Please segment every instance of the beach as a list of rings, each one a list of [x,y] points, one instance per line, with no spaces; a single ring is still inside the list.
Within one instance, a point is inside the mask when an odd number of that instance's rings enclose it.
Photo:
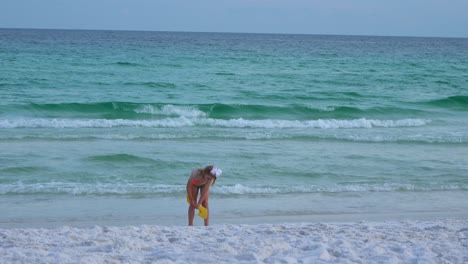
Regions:
[[[468,40],[461,38],[444,38],[279,34],[212,33],[91,30],[0,29],[0,209],[0,263],[380,263],[467,263],[468,172]],[[187,227],[186,183],[191,171],[212,164],[223,170],[223,174],[210,189],[210,227],[203,227],[199,217],[194,228]]]
[[[206,227],[176,227],[148,225],[119,227],[105,226],[98,226],[87,228],[62,227],[54,229],[0,229],[0,247],[1,263],[438,263],[466,263],[468,259],[468,220],[448,220],[442,221],[359,222],[355,223],[314,223],[235,225],[229,224]]]

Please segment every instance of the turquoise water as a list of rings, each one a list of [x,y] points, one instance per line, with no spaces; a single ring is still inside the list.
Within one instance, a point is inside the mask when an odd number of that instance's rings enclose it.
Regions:
[[[184,193],[186,180],[192,169],[214,163],[225,172],[212,190],[212,222],[303,221],[409,218],[468,217],[468,39],[248,34],[0,29],[0,221],[1,226],[91,225],[96,223],[127,224],[139,223],[186,224],[186,207]]]

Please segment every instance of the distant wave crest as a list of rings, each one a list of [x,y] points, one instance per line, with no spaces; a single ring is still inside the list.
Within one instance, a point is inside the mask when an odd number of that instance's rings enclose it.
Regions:
[[[451,96],[446,98],[433,100],[427,102],[427,104],[434,106],[445,108],[455,109],[464,110],[468,110],[468,96],[456,95],[458,96]]]
[[[312,133],[304,135],[303,133],[285,133],[279,130],[276,134],[269,131],[256,131],[252,132],[238,131],[228,131],[231,133],[226,133],[226,131],[212,131],[209,133],[195,133],[191,132],[183,133],[179,131],[176,133],[170,131],[149,133],[146,130],[141,133],[127,133],[124,131],[115,131],[103,133],[87,133],[83,134],[72,131],[66,131],[69,133],[49,134],[37,134],[32,131],[28,133],[22,134],[9,134],[0,136],[0,140],[16,140],[29,139],[33,140],[37,139],[44,140],[71,140],[93,140],[97,139],[110,140],[122,140],[126,141],[141,140],[145,140],[204,139],[223,140],[232,139],[255,140],[296,140],[310,140],[314,141],[321,140],[325,140],[355,142],[378,142],[398,142],[403,143],[407,142],[437,144],[468,144],[468,134],[463,132],[453,133],[447,133],[441,132],[418,134],[403,134],[399,135],[391,134],[381,134],[373,135],[358,133],[347,132],[338,134],[332,133]]]
[[[52,119],[42,118],[20,119],[0,119],[0,128],[100,128],[123,127],[174,127],[197,126],[223,127],[234,128],[309,128],[320,129],[363,128],[386,127],[409,127],[422,126],[431,122],[431,120],[423,119],[410,119],[388,120],[368,119],[364,118],[348,120],[327,119],[309,120],[302,121],[298,120],[277,120],[273,119],[257,120],[247,120],[242,118],[225,120],[221,119],[175,117],[177,118],[168,118],[153,120],[106,119]]]
[[[249,119],[268,119],[273,117],[276,119],[297,120],[320,119],[357,119],[362,117],[371,118],[381,118],[385,116],[396,114],[400,116],[413,116],[423,114],[423,111],[411,108],[388,107],[375,107],[365,108],[335,105],[322,105],[318,104],[308,105],[267,105],[245,104],[222,104],[218,103],[210,104],[172,104],[150,103],[115,102],[97,102],[95,103],[80,103],[32,104],[10,105],[4,109],[9,112],[19,112],[23,116],[28,117],[31,113],[35,118],[39,114],[43,116],[59,118],[73,116],[77,118],[93,118],[98,117],[119,119],[139,119],[151,116],[166,116],[185,117],[189,118],[196,117],[207,117],[219,119],[236,119],[240,118]],[[147,85],[170,86],[170,84],[164,83],[144,83]]]
[[[165,115],[169,116],[174,115],[186,117],[205,117],[206,113],[203,112],[194,107],[188,106],[184,106],[164,105],[160,107],[159,107],[152,105],[146,104],[139,107],[134,110],[137,113],[144,113],[158,115]]]

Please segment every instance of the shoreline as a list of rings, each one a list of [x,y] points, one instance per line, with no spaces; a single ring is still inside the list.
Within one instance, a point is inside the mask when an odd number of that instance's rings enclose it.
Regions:
[[[468,213],[460,211],[421,211],[417,212],[392,212],[370,213],[340,213],[318,214],[300,214],[288,215],[284,214],[272,215],[247,215],[240,217],[215,215],[210,218],[211,225],[238,225],[287,224],[310,223],[324,223],[337,224],[366,222],[377,223],[407,221],[462,221],[468,218]],[[4,221],[0,222],[0,229],[55,229],[63,227],[80,228],[91,228],[97,226],[111,226],[115,227],[138,226],[150,225],[164,227],[186,227],[187,221],[187,214],[182,214],[171,217],[165,216],[144,216],[140,217],[130,216],[93,218],[89,219],[77,218],[64,219],[56,220],[46,219],[30,221]],[[203,220],[197,216],[194,221],[195,226],[203,226]]]
[[[215,194],[210,204],[211,213],[211,224],[269,224],[307,222],[349,222],[370,221],[374,222],[412,220],[427,220],[468,219],[468,212],[464,197],[467,195],[464,191],[441,192],[407,192],[345,193],[338,195],[318,194],[272,195],[260,196],[252,198],[226,197]],[[187,226],[187,206],[186,201],[178,196],[168,197],[151,196],[137,198],[106,196],[99,197],[93,196],[73,196],[65,195],[53,196],[47,195],[41,196],[14,195],[0,197],[3,208],[0,218],[0,228],[55,228],[63,226],[81,227],[106,226],[147,225],[172,226]],[[201,224],[202,220],[197,218],[195,224]],[[287,207],[281,206],[288,203]]]
[[[195,262],[216,263],[255,263],[259,262],[304,263],[349,263],[365,261],[369,263],[406,263],[415,261],[427,263],[465,263],[468,259],[468,220],[446,219],[448,220],[429,220],[425,221],[413,220],[378,222],[320,223],[225,224],[213,225],[208,227],[164,226],[151,225],[129,226],[98,226],[82,228],[65,226],[51,229],[41,228],[0,229],[0,253],[5,262],[40,263],[115,263],[144,262],[179,263]]]

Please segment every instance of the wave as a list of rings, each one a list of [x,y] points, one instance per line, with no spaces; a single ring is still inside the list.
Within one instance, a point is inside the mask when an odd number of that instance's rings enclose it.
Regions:
[[[206,113],[203,112],[194,107],[190,106],[181,106],[167,105],[157,106],[145,104],[138,107],[133,110],[134,112],[139,113],[143,113],[155,115],[171,116],[176,115],[174,116],[193,117],[205,117]]]
[[[46,168],[48,167],[32,166],[17,166],[13,167],[8,167],[0,169],[0,173],[11,174],[9,173],[19,174],[23,174],[21,173],[28,174],[35,173],[49,170]]]
[[[468,135],[464,134],[411,134],[409,135],[336,135],[321,137],[319,138],[326,139],[333,139],[354,142],[362,142],[379,143],[387,142],[410,143],[428,143],[435,144],[433,143],[452,144],[468,144]]]
[[[424,103],[433,106],[452,109],[464,110],[468,110],[468,96],[464,96],[458,95],[460,96],[451,96],[446,98],[434,100],[432,100]]]
[[[111,64],[112,65],[122,66],[131,67],[141,67],[146,65],[131,62],[123,61],[119,61]]]
[[[235,74],[236,73],[226,72],[216,72],[215,75],[226,76],[234,76]]]
[[[208,114],[209,117],[222,119],[237,118],[245,118],[249,119],[258,118],[267,119],[273,116],[277,118],[291,119],[292,118],[302,120],[313,119],[343,119],[367,117],[382,117],[395,114],[405,116],[423,115],[424,111],[412,108],[390,107],[374,107],[364,108],[348,106],[332,105],[323,105],[319,104],[313,105],[288,105],[284,106],[270,105],[234,104],[214,104],[210,105],[199,105],[195,107]]]
[[[49,104],[34,104],[20,105],[5,107],[0,107],[0,112],[13,113],[17,115],[26,117],[31,115],[35,117],[40,116],[47,118],[56,118],[61,119],[76,118],[111,119],[124,119],[133,120],[163,117],[168,116],[177,117],[181,116],[188,117],[202,117],[207,115],[195,107],[187,105],[178,106],[167,104],[148,104],[117,102],[103,102],[101,103],[71,103]]]
[[[129,184],[123,183],[105,183],[83,184],[59,182],[51,182],[47,183],[38,183],[28,184],[20,183],[0,184],[0,194],[4,195],[9,194],[61,194],[84,195],[107,195],[111,194],[118,195],[147,194],[157,194],[180,193],[185,191],[185,186],[179,185],[150,184],[142,183],[133,183]]]
[[[73,116],[77,117],[84,116],[108,116],[116,118],[137,118],[141,115],[183,116],[187,117],[206,116],[206,113],[199,110],[196,106],[184,105],[158,104],[135,103],[125,102],[99,102],[97,103],[69,103],[47,104],[35,104],[17,105],[3,108],[5,112],[18,111],[22,113],[26,112],[30,112],[35,115],[40,114],[46,116]]]
[[[120,116],[123,118],[130,118],[129,114],[132,114],[132,110],[137,106],[131,103],[107,102],[100,103],[69,103],[47,104],[38,104],[34,103],[32,104],[12,106],[10,111],[26,112],[26,114],[30,112],[36,115],[49,116],[70,116],[74,117],[87,116],[108,116],[112,114],[117,117]]]
[[[163,82],[126,82],[122,84],[125,86],[141,86],[153,88],[177,88],[177,85],[173,83]]]
[[[60,194],[83,195],[152,195],[165,194],[182,195],[185,191],[185,185],[156,184],[144,183],[102,183],[86,184],[78,183],[51,182],[47,183],[34,183],[30,184],[18,183],[0,184],[0,194],[4,195],[21,194]],[[344,185],[330,184],[325,186],[313,185],[288,186],[280,185],[267,185],[247,186],[239,184],[231,185],[218,185],[212,188],[211,192],[220,195],[260,195],[302,193],[332,193],[355,192],[395,192],[418,191],[443,191],[468,190],[468,185],[464,184],[438,185],[426,185],[418,186],[413,184],[393,183],[383,183],[381,184],[356,184]]]
[[[294,120],[276,120],[272,119],[260,120],[246,120],[242,118],[225,120],[221,119],[203,118],[194,118],[179,117],[175,118],[167,118],[155,120],[139,120],[117,119],[50,119],[42,118],[20,119],[0,119],[0,128],[8,129],[17,128],[102,128],[125,127],[184,127],[203,126],[214,127],[237,128],[264,128],[268,129],[281,128],[301,128],[324,129],[341,129],[364,128],[372,128],[381,127],[385,128],[398,127],[408,127],[423,126],[429,124],[432,120],[420,119],[409,119],[389,120],[367,119],[363,118],[348,120],[327,119],[309,120],[304,121]]]
[[[213,193],[224,194],[277,194],[300,193],[329,193],[352,192],[384,192],[407,191],[432,191],[455,190],[468,190],[468,185],[455,185],[457,184],[449,185],[440,185],[418,186],[411,184],[389,183],[384,183],[382,184],[359,184],[341,185],[331,184],[326,186],[312,185],[301,185],[286,187],[282,186],[246,186],[238,184],[228,186],[228,185],[221,186],[217,188],[213,188]]]
[[[366,111],[358,108],[342,106],[318,106],[296,105],[283,106],[265,105],[253,105],[231,104],[213,104],[211,105],[201,105],[197,107],[204,112],[208,113],[209,117],[225,119],[242,117],[243,118],[268,118],[272,116],[279,118],[286,118],[293,117],[302,119],[306,119],[311,117],[318,118],[343,118],[357,116],[361,116],[366,113]]]
[[[80,120],[76,119],[47,119],[42,118],[38,119],[26,119],[4,120],[0,120],[0,128],[102,128],[125,127],[172,127],[193,126],[194,124],[189,119],[183,118],[170,118],[159,120],[139,120],[117,119],[113,120],[107,119],[84,119]]]
[[[123,163],[121,162],[134,164],[137,163],[153,163],[156,161],[152,159],[128,154],[113,154],[111,155],[99,155],[90,157],[87,159],[91,161],[102,162],[108,162]]]
[[[64,116],[85,117],[97,117],[131,119],[146,118],[148,115],[155,116],[207,117],[221,119],[234,119],[238,118],[251,119],[270,119],[273,117],[277,119],[300,120],[317,119],[355,119],[363,117],[371,118],[374,117],[383,117],[391,115],[410,116],[419,116],[424,115],[424,111],[410,108],[388,107],[379,107],[363,108],[347,106],[319,105],[288,105],[284,106],[270,105],[240,104],[180,104],[176,105],[172,104],[148,103],[116,102],[99,102],[95,103],[69,103],[47,104],[33,104],[4,106],[2,107],[5,112],[18,112],[24,115],[32,114],[33,116],[58,117]]]
[[[200,124],[212,126],[239,128],[310,128],[329,129],[352,128],[362,128],[385,127],[403,127],[422,126],[431,122],[430,120],[418,119],[385,120],[365,119],[365,118],[349,120],[339,120],[335,119],[321,120],[323,119],[302,121],[294,120],[245,120],[240,118],[238,119],[225,120],[217,119],[203,119],[196,121]]]
[[[24,134],[4,135],[0,136],[0,140],[10,141],[13,140],[51,140],[66,141],[99,140],[121,140],[125,141],[168,140],[187,140],[198,139],[221,140],[294,140],[317,141],[333,141],[356,142],[381,143],[389,142],[396,143],[418,143],[441,144],[468,144],[468,135],[464,133],[415,134],[393,135],[383,135],[385,134],[372,135],[352,134],[348,133],[340,135],[325,133],[327,134],[315,134],[305,135],[301,133],[287,133],[255,132],[251,133],[243,131],[239,133],[230,133],[223,131],[220,133],[197,133],[191,132],[187,133],[175,132],[160,133],[149,133],[145,132],[138,134],[131,133],[127,134],[113,131],[112,133],[90,134],[78,134],[72,133],[68,134],[64,133],[56,134]]]

